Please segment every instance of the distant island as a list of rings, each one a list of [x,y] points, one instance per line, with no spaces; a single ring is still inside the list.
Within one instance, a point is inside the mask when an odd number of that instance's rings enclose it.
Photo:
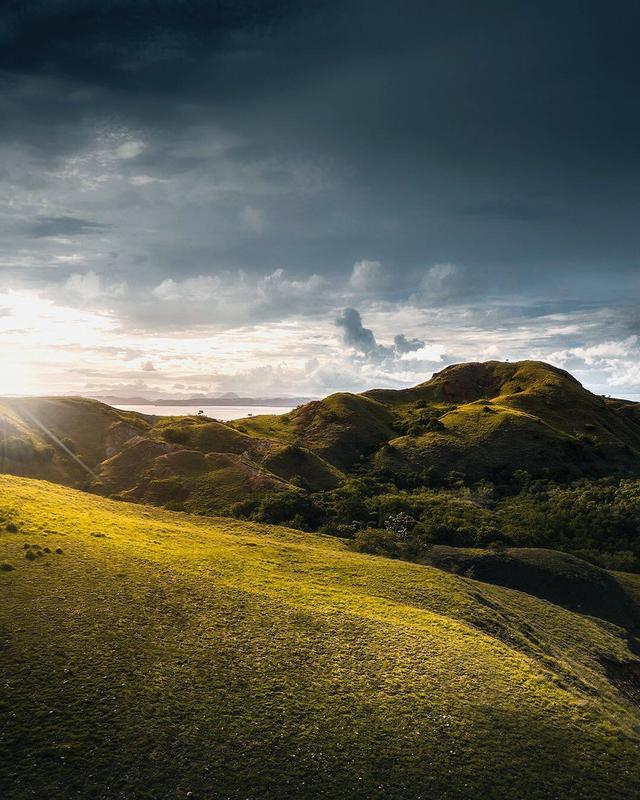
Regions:
[[[257,406],[261,407],[266,406],[291,408],[291,407],[307,403],[316,398],[306,397],[279,397],[271,398],[241,397],[230,392],[216,397],[192,397],[186,398],[152,399],[141,397],[122,397],[110,395],[89,395],[91,399],[98,400],[109,405],[137,405],[160,406]]]

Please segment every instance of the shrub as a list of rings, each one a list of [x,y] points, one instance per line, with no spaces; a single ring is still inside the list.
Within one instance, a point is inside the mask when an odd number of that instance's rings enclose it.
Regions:
[[[354,549],[360,552],[375,555],[381,555],[396,558],[400,556],[399,538],[395,532],[384,529],[378,528],[367,528],[356,532],[354,539]]]
[[[64,552],[62,548],[58,547],[57,549],[56,547],[55,553],[59,555],[63,554],[63,552]]]
[[[15,569],[15,567],[9,563],[5,562],[4,562],[0,564],[0,571],[11,571]]]
[[[312,530],[316,528],[320,520],[321,512],[313,498],[300,492],[273,492],[264,496],[260,501],[253,517],[256,521],[274,524],[286,524],[304,530]]]
[[[334,536],[340,538],[353,539],[358,529],[357,523],[347,523],[329,522],[319,528],[318,533],[325,535]]]
[[[32,440],[28,438],[11,437],[6,439],[3,446],[4,454],[8,459],[21,462],[29,461],[35,457],[37,451]]]
[[[25,557],[26,559],[31,561],[36,559],[36,554],[33,550],[29,549],[25,552]]]
[[[53,461],[55,454],[54,448],[50,445],[46,445],[41,447],[38,453],[40,459],[46,463],[49,463]]]
[[[385,529],[395,533],[399,539],[406,540],[415,527],[417,520],[410,515],[403,511],[387,516],[385,520]]]
[[[5,528],[7,532],[13,533],[17,533],[18,531],[17,525],[11,522],[6,524]]]

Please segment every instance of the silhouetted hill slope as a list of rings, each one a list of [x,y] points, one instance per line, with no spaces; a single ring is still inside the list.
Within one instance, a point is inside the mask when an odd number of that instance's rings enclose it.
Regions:
[[[226,510],[235,503],[273,491],[300,492],[290,481],[312,491],[335,487],[344,477],[338,469],[305,448],[245,434],[223,423],[200,416],[154,418],[132,412],[119,411],[97,401],[78,398],[18,398],[0,401],[0,472],[41,478],[68,485],[86,488],[97,493],[173,506],[178,505],[207,513]]]
[[[567,553],[537,548],[511,548],[495,552],[488,550],[434,546],[429,552],[427,561],[430,565],[482,581],[519,590],[577,612],[601,618],[633,631],[640,631],[640,606],[633,592],[627,591],[614,574]]]
[[[640,787],[640,718],[634,692],[638,663],[621,628],[513,590],[457,576],[435,568],[354,553],[334,538],[230,520],[196,517],[108,500],[40,481],[0,477],[0,661],[3,717],[0,771],[5,796],[15,800],[80,797],[139,798],[319,798],[375,800],[407,798],[573,800],[636,800]]]

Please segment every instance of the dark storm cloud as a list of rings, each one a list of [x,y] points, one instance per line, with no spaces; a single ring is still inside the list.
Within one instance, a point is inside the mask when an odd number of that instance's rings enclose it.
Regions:
[[[640,7],[637,3],[565,2],[364,2],[151,2],[42,1],[4,4],[0,13],[0,142],[10,156],[3,160],[4,180],[22,193],[5,216],[44,232],[35,216],[82,221],[68,236],[81,235],[91,269],[152,288],[168,278],[179,280],[238,268],[265,275],[280,267],[302,279],[316,272],[332,280],[362,258],[376,259],[393,270],[387,296],[420,296],[425,272],[437,264],[454,264],[466,278],[456,286],[456,299],[472,300],[491,289],[589,300],[633,291],[640,240],[637,216],[640,169],[637,35]]]
[[[403,334],[399,334],[394,337],[394,345],[398,353],[404,353],[413,352],[421,349],[425,345],[425,341],[415,338],[409,339]]]
[[[405,354],[419,351],[425,346],[425,342],[417,338],[409,339],[403,334],[394,335],[393,345],[388,347],[379,343],[373,331],[363,325],[361,315],[357,309],[349,307],[343,310],[335,320],[336,326],[341,329],[344,344],[369,360],[380,363],[384,362],[389,366]]]
[[[372,330],[364,327],[362,323],[361,316],[358,310],[353,308],[346,308],[336,319],[336,325],[342,329],[345,344],[364,354],[368,355],[377,351],[379,347]]]

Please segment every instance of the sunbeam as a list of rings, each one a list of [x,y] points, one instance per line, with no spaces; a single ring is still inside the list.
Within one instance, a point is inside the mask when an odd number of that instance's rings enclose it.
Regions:
[[[94,478],[97,478],[96,474],[74,453],[51,431],[39,420],[25,408],[23,406],[19,412],[26,416],[48,437],[72,459],[85,471]]]

